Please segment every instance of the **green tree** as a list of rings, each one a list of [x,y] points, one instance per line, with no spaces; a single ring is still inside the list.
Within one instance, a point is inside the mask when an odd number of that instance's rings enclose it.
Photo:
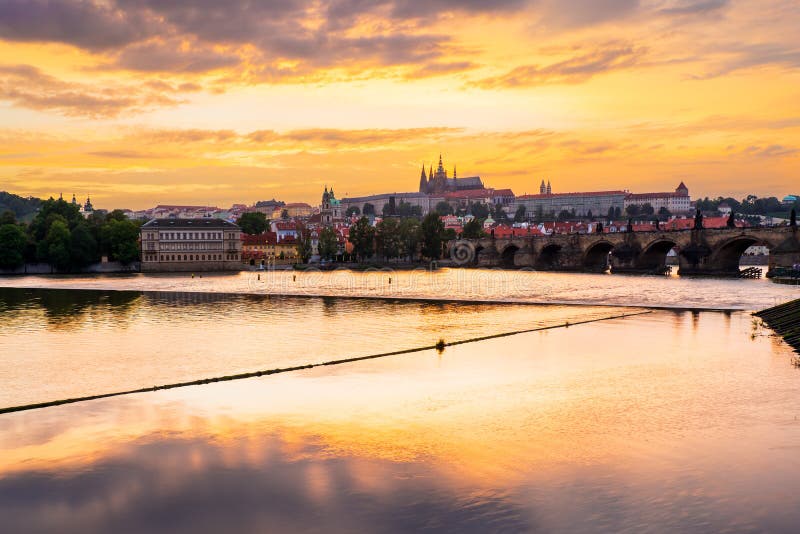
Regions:
[[[296,246],[297,254],[303,264],[307,263],[311,257],[313,249],[312,246],[311,231],[305,226],[298,228],[297,242]],[[284,259],[282,252],[280,259]]]
[[[422,252],[423,256],[432,260],[436,260],[440,258],[442,245],[442,238],[444,231],[444,224],[439,216],[436,212],[430,212],[423,220],[421,224],[421,232]]]
[[[40,242],[45,239],[49,232],[51,224],[57,220],[65,223],[68,230],[80,224],[85,222],[77,206],[67,202],[62,199],[55,200],[51,198],[42,203],[39,211],[33,219],[29,227],[29,231],[35,242]]]
[[[338,241],[336,233],[331,227],[324,227],[319,236],[318,249],[320,257],[325,260],[331,260],[338,254]]]
[[[386,260],[399,256],[401,252],[401,244],[399,228],[400,224],[398,220],[393,218],[386,218],[376,225],[376,246],[378,254],[382,255]]]
[[[668,219],[671,215],[671,211],[670,213],[669,209],[664,206],[663,206],[659,208],[658,213],[659,218]]]
[[[23,229],[19,225],[6,223],[0,225],[0,268],[5,269],[14,269],[24,265],[24,254],[27,243],[27,237]]]
[[[375,215],[375,208],[373,204],[369,203],[365,203],[362,209],[362,213],[364,216]]]
[[[100,235],[101,251],[108,255],[112,260],[127,264],[138,260],[140,256],[138,238],[139,240],[139,224],[128,219],[120,220],[116,218],[112,218],[105,223],[100,229]]]
[[[69,270],[71,266],[71,255],[70,251],[71,245],[71,233],[65,221],[61,220],[54,220],[51,224],[43,242],[44,257],[43,258],[46,262],[60,270]]]
[[[260,212],[248,212],[241,215],[237,221],[237,225],[241,228],[244,233],[251,235],[257,235],[266,231],[268,227],[267,219],[265,214]]]
[[[444,216],[453,214],[453,208],[448,202],[444,201],[439,201],[436,205],[435,210],[438,214]]]
[[[526,220],[526,209],[524,205],[520,204],[517,208],[515,212],[514,219],[515,222],[522,222]]]
[[[479,219],[486,219],[489,215],[489,208],[485,204],[481,203],[473,203],[469,207],[470,214]]]
[[[16,223],[16,217],[14,212],[9,210],[5,210],[0,217],[0,225],[10,224],[15,225]]]
[[[368,219],[362,216],[349,230],[349,239],[353,246],[353,251],[359,261],[369,258],[373,255],[374,247],[375,229],[370,224]]]
[[[350,218],[354,215],[358,215],[362,214],[358,206],[349,206],[345,212],[346,217]]]
[[[640,214],[640,209],[638,205],[634,204],[629,204],[625,209],[626,214],[631,217],[634,217]]]
[[[486,235],[483,229],[483,221],[473,218],[473,219],[464,224],[462,231],[462,237],[466,239],[477,239]]]
[[[560,221],[564,221],[568,220],[573,217],[573,213],[565,209],[564,209],[559,212],[558,216],[558,220]]]
[[[655,211],[653,207],[650,203],[645,203],[641,206],[640,213],[640,214],[645,215],[652,215],[656,212]]]
[[[97,260],[97,243],[87,224],[79,224],[71,231],[70,238],[70,268],[79,268],[84,267]]]
[[[408,218],[400,221],[398,228],[399,240],[400,245],[399,256],[407,258],[413,261],[416,254],[420,239],[420,224],[418,220],[413,218]]]

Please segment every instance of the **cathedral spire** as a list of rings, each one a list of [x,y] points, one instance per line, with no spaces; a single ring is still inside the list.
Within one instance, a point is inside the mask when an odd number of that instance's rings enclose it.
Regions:
[[[541,181],[540,190],[540,194],[546,194],[546,188],[545,181],[543,180]]]
[[[453,179],[456,180],[457,178],[457,168],[455,164],[454,166],[454,170]]]
[[[552,192],[550,181],[548,179],[546,190],[546,194],[550,195]]]

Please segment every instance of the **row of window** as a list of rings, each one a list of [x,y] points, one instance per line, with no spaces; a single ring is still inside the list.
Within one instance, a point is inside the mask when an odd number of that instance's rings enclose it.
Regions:
[[[198,242],[167,242],[165,243],[159,243],[159,250],[165,251],[192,250],[223,250],[223,242],[202,243]]]
[[[151,232],[145,232],[142,238],[152,240],[158,238],[162,240],[221,240],[223,237],[223,232],[163,232],[159,233]],[[237,233],[228,233],[225,237],[227,239],[237,239]]]
[[[238,254],[201,254],[180,254],[176,255],[172,254],[145,254],[144,261],[160,261],[164,262],[189,261],[222,261],[224,256],[226,260],[234,261],[240,259]]]

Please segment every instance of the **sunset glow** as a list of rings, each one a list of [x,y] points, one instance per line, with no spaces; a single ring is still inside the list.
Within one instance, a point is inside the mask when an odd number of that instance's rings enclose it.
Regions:
[[[633,191],[672,190],[683,179],[694,196],[793,193],[800,167],[800,5],[791,1],[680,0],[476,1],[345,0],[181,1],[131,0],[9,0],[0,4],[0,189],[42,197],[89,193],[98,207],[139,209],[166,202],[227,205],[270,198],[317,203],[324,184],[335,184],[339,196],[416,190],[420,165],[433,163],[441,151],[450,170],[456,163],[460,175],[480,174],[489,187],[510,187],[517,194],[533,193],[542,177],[550,179],[557,191],[625,188]]]

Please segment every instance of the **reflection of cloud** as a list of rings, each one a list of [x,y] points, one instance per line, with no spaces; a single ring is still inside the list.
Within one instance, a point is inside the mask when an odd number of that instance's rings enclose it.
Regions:
[[[224,444],[198,438],[166,437],[160,433],[141,439],[92,464],[91,468],[54,472],[33,470],[16,472],[0,479],[0,508],[4,528],[10,531],[109,532],[157,532],[176,528],[190,532],[249,531],[297,532],[319,530],[323,523],[325,532],[404,532],[425,530],[434,522],[458,532],[495,530],[528,531],[534,528],[525,510],[501,491],[466,491],[450,486],[443,477],[431,476],[430,467],[423,462],[416,463],[331,455],[312,438],[288,441],[281,434],[263,434],[253,439]],[[364,476],[371,482],[369,488],[363,485]]]

